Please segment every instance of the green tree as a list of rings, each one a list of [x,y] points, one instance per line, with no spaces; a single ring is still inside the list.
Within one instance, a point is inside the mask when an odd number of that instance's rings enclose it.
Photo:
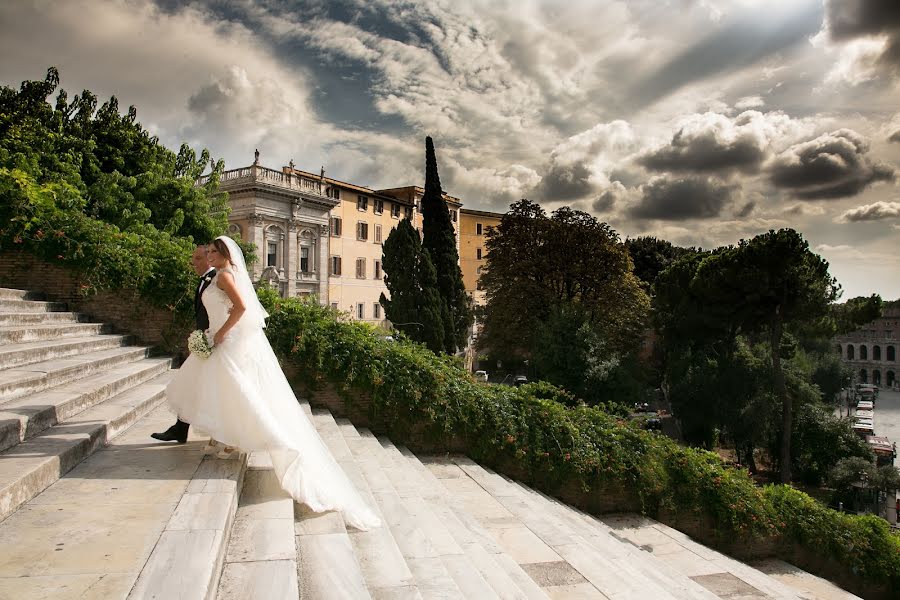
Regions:
[[[465,291],[456,243],[456,238],[448,207],[444,199],[438,172],[436,157],[432,137],[426,137],[426,171],[424,192],[421,201],[421,208],[423,220],[423,234],[422,245],[429,253],[436,272],[436,288],[443,305],[441,311],[444,330],[443,336],[445,351],[450,355],[465,346],[467,332],[472,323],[473,318],[470,302]]]
[[[403,219],[383,243],[383,256],[384,280],[390,294],[390,300],[382,293],[380,300],[385,309],[386,316],[396,328],[412,339],[423,343],[435,353],[445,352],[445,345],[442,312],[443,305],[436,288],[436,272],[427,250],[423,248],[417,232],[408,219]]]
[[[703,251],[692,248],[685,248],[677,246],[666,240],[650,236],[642,236],[625,240],[625,245],[628,250],[634,265],[633,273],[649,287],[653,285],[658,275],[676,260],[685,255]]]
[[[613,387],[626,383],[619,370],[642,337],[650,301],[632,270],[631,258],[613,229],[586,213],[563,207],[548,216],[538,204],[522,199],[511,206],[498,225],[486,234],[487,262],[481,281],[486,291],[485,327],[479,342],[495,355],[531,359],[538,374],[577,393],[591,396],[584,399],[596,401]]]

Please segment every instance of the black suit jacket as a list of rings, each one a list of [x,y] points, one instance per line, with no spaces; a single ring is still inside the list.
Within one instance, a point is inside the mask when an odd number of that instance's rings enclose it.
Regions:
[[[214,268],[201,277],[200,284],[195,295],[194,303],[195,307],[196,328],[200,330],[205,330],[209,328],[209,317],[206,309],[202,302],[201,298],[204,290],[209,286],[216,273]]]

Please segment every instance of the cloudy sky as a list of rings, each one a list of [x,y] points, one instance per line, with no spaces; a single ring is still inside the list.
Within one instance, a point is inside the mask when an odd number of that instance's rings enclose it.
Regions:
[[[375,188],[424,183],[424,135],[434,136],[443,187],[473,209],[502,211],[522,196],[541,202],[548,210],[568,204],[609,221],[623,237],[652,234],[682,245],[718,246],[786,225],[799,229],[831,265],[848,298],[878,292],[887,299],[900,298],[900,3],[895,0],[302,0],[65,0],[0,1],[0,84],[17,86],[23,79],[41,79],[50,64],[58,67],[69,96],[87,87],[104,99],[115,93],[123,106],[136,105],[140,121],[174,149],[183,141],[225,159],[228,169],[249,165],[257,147],[263,164],[278,169],[292,159],[301,168]]]

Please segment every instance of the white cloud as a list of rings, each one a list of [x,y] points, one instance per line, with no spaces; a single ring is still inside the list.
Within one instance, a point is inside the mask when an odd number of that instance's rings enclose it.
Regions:
[[[888,202],[880,201],[870,204],[861,206],[848,210],[841,214],[837,221],[842,222],[877,221],[896,218],[900,217],[900,202]]]
[[[879,60],[888,45],[885,38],[863,38],[846,43],[839,51],[839,56],[833,67],[825,77],[825,84],[844,84],[855,86],[876,79],[879,75]]]

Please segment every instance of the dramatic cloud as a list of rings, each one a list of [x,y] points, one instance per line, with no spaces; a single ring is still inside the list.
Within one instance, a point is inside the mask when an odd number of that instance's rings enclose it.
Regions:
[[[732,203],[736,191],[736,186],[726,184],[714,178],[708,177],[688,177],[671,179],[662,175],[653,179],[641,189],[642,195],[641,199],[629,209],[628,213],[632,218],[677,221],[692,219],[711,219],[719,216],[725,207]]]
[[[735,217],[740,218],[745,218],[751,215],[755,209],[757,205],[756,201],[751,201],[746,203],[735,213]]]
[[[727,171],[758,172],[763,162],[769,154],[771,146],[777,141],[792,138],[809,128],[779,112],[763,113],[756,111],[746,111],[733,118],[717,113],[696,114],[685,120],[667,145],[653,150],[639,157],[638,162],[649,169],[660,171],[682,171],[708,173]]]
[[[842,222],[876,221],[896,218],[900,217],[900,202],[885,202],[881,201],[872,204],[860,206],[856,208],[848,210],[841,215],[838,220]]]
[[[896,130],[889,136],[888,140],[891,142],[900,143],[900,129]]]
[[[620,199],[626,196],[628,192],[621,182],[615,180],[610,187],[604,191],[592,202],[591,207],[596,213],[603,213],[611,210]]]
[[[832,39],[836,41],[847,41],[859,38],[869,38],[880,44],[873,53],[874,46],[869,46],[866,59],[862,64],[871,66],[876,63],[878,67],[894,74],[900,74],[900,3],[895,0],[827,0],[825,26]]]
[[[869,148],[867,141],[856,132],[848,129],[842,129],[795,145],[786,150],[777,157],[771,169],[771,181],[775,186],[789,190],[795,197],[803,199],[829,199],[853,196],[861,192],[872,183],[894,179],[894,169],[867,156]]]

